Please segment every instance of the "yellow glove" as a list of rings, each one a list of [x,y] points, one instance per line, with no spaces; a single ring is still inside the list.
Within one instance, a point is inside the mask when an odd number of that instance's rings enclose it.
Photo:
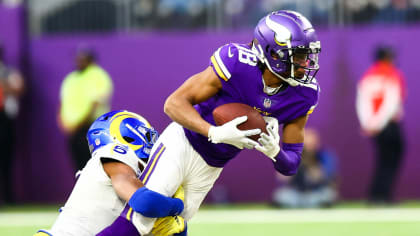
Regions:
[[[180,216],[166,216],[168,217],[158,218],[156,221],[152,230],[153,235],[156,236],[169,236],[178,233],[183,232],[185,229],[185,223],[184,219]]]
[[[182,186],[182,185],[180,186],[179,187],[173,196],[173,198],[177,198],[183,201],[184,203],[184,190]]]

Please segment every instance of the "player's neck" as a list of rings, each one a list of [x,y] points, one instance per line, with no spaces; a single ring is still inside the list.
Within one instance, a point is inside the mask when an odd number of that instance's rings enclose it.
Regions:
[[[287,83],[278,77],[276,76],[268,70],[266,69],[263,74],[262,76],[265,84],[266,86],[274,88],[282,86],[283,85],[284,87]]]

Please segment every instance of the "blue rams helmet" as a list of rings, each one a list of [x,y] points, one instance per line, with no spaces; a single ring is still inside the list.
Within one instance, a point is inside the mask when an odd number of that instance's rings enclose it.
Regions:
[[[133,150],[140,159],[146,159],[149,157],[152,147],[155,143],[158,137],[158,133],[150,124],[146,119],[139,115],[134,113],[122,110],[118,110],[116,111],[112,111],[102,115],[92,123],[87,133],[87,137],[89,148],[92,153],[99,148],[110,143],[118,143],[127,146]]]

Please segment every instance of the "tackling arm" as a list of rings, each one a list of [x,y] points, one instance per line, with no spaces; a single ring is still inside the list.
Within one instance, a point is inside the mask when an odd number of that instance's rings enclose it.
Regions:
[[[146,188],[143,184],[137,177],[133,170],[127,165],[120,162],[113,161],[104,163],[103,166],[105,171],[110,178],[114,189],[119,197],[127,202],[133,210],[147,217],[162,217],[180,214],[183,210],[184,206],[182,200],[175,198],[171,198],[150,190]]]

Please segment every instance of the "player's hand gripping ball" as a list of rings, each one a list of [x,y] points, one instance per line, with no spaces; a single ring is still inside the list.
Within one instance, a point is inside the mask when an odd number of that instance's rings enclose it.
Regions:
[[[266,123],[261,114],[250,106],[245,104],[239,103],[229,103],[216,107],[213,111],[213,117],[216,124],[218,126],[222,125],[238,117],[247,116],[248,118],[243,124],[238,125],[238,129],[243,130],[248,130],[255,129],[259,128],[264,133],[268,134],[266,128]],[[254,135],[249,137],[255,141],[257,141],[260,137],[259,133],[258,135]]]

